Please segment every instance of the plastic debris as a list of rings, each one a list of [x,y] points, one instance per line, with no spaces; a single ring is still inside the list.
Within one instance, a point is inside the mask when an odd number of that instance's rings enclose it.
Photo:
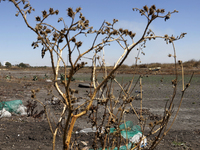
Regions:
[[[1,111],[0,109],[0,118],[9,117],[11,117],[11,113],[9,111],[5,110],[5,109],[4,107]]]
[[[94,86],[89,83],[80,83],[78,86],[78,87],[83,88],[94,88]]]
[[[21,100],[15,100],[13,101],[6,101],[0,102],[0,110],[2,110],[3,112],[4,109],[10,113],[13,113],[11,112],[22,115],[27,115],[26,111],[26,107],[23,105]]]
[[[77,130],[76,133],[85,133],[96,132],[96,127],[92,127],[94,128],[87,128],[83,129],[78,132]],[[104,127],[101,132],[102,133],[104,133]]]
[[[52,96],[54,97],[46,99],[45,98],[46,104],[51,105],[60,105],[60,99],[56,97]]]
[[[46,82],[52,82],[52,80],[48,79],[47,78]]]
[[[128,150],[134,147],[134,144],[138,143],[139,141],[140,143],[140,138],[142,137],[142,140],[140,144],[141,147],[145,147],[147,144],[147,140],[145,136],[142,136],[141,128],[139,125],[133,125],[132,121],[129,121],[125,122],[125,124],[121,124],[119,127],[121,131],[121,136],[126,139],[129,139],[129,141],[128,145],[121,146],[119,149],[120,150],[125,150],[129,149]],[[115,132],[117,132],[115,128],[110,128],[110,130],[109,134],[111,134]],[[88,130],[90,128],[87,128],[87,131],[91,131],[96,132],[95,128]],[[112,150],[118,150],[118,148],[116,147]],[[97,150],[102,150],[102,148],[101,148]],[[109,149],[111,149],[110,147]],[[105,150],[107,150],[106,148]]]
[[[133,143],[138,143],[140,141],[140,137],[142,137],[141,127],[138,125],[133,125],[132,121],[129,121],[125,122],[125,124],[122,124],[118,127],[120,127],[122,137],[126,139],[130,139],[128,140],[131,141]],[[142,140],[140,144],[141,146],[142,147],[146,146],[147,142],[147,140],[143,135],[143,142]],[[115,128],[111,128],[110,131],[110,133],[116,132],[116,129]]]
[[[26,116],[27,114],[27,108],[23,105],[19,105],[18,109],[17,110],[18,114],[19,112],[21,116]]]
[[[142,133],[138,132],[138,133],[128,140],[130,140],[130,142],[134,143],[138,143],[139,142],[141,137],[142,137],[142,140],[140,144],[141,147],[145,147],[147,144],[147,140],[145,136],[142,136]]]

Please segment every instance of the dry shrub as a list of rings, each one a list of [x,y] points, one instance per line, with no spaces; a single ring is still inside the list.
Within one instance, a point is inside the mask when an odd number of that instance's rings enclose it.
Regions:
[[[46,19],[53,15],[58,15],[59,11],[51,8],[48,11],[44,10],[41,15],[36,17],[36,25],[33,27],[28,24],[27,15],[31,13],[34,9],[28,1],[19,1],[13,0],[11,1],[18,10],[17,17],[20,13],[26,24],[37,36],[37,40],[31,44],[34,49],[40,46],[41,50],[41,58],[45,57],[45,53],[49,52],[52,65],[54,80],[54,86],[59,94],[60,106],[59,113],[55,113],[53,109],[48,108],[46,104],[37,99],[36,92],[33,91],[33,98],[43,106],[53,138],[52,143],[52,149],[55,150],[55,141],[59,132],[63,138],[63,149],[67,150],[72,149],[80,149],[78,140],[71,140],[74,132],[75,122],[83,117],[88,117],[93,127],[97,127],[91,148],[97,149],[100,143],[102,148],[116,147],[119,148],[123,144],[128,144],[128,139],[124,140],[120,134],[121,130],[119,127],[125,120],[125,115],[127,112],[127,106],[131,107],[134,112],[137,116],[135,121],[140,127],[143,135],[146,128],[148,131],[147,138],[154,137],[145,149],[154,149],[171,128],[179,111],[185,90],[189,87],[191,80],[185,86],[183,81],[183,87],[179,105],[174,117],[172,117],[174,102],[174,98],[176,94],[178,81],[177,66],[177,61],[175,55],[174,41],[178,40],[184,37],[185,33],[175,37],[167,35],[161,36],[157,36],[149,27],[154,20],[160,18],[166,20],[170,19],[171,14],[178,12],[175,10],[166,14],[164,9],[157,9],[155,5],[149,7],[145,6],[141,9],[133,7],[133,11],[136,10],[147,19],[147,24],[141,37],[138,41],[134,39],[136,33],[127,29],[116,29],[115,24],[119,21],[115,19],[111,22],[104,21],[98,30],[94,30],[92,26],[89,25],[89,21],[82,15],[80,7],[75,10],[68,8],[67,11],[68,19],[72,20],[66,23],[63,18],[59,18],[56,22],[62,23],[65,28],[58,29],[54,26],[46,23]],[[172,44],[174,54],[169,56],[173,57],[175,66],[174,70],[175,74],[174,80],[172,80],[173,88],[173,93],[169,103],[166,103],[162,118],[155,116],[152,117],[161,119],[147,124],[146,119],[143,114],[142,87],[142,83],[143,75],[142,68],[136,69],[131,69],[140,74],[135,83],[133,81],[134,77],[127,83],[123,84],[118,82],[115,77],[116,73],[121,68],[129,68],[129,65],[124,65],[125,59],[129,56],[130,52],[136,49],[138,50],[138,55],[134,58],[139,61],[139,55],[145,47],[146,41],[161,38],[168,44]],[[77,90],[72,88],[71,84],[71,80],[78,71],[83,69],[88,62],[92,63],[90,68],[91,72],[91,78],[90,85],[93,89],[88,90],[85,97],[79,97]],[[123,52],[116,62],[114,66],[106,67],[106,61],[100,52],[104,53],[104,47],[114,45],[111,43],[117,43]],[[94,35],[94,38],[89,49],[82,49],[82,41],[78,41],[79,37],[87,37],[88,33]],[[137,113],[132,103],[136,99],[135,89],[136,85],[140,89],[138,92],[140,96],[139,104],[140,108]],[[60,83],[58,79],[60,72],[60,64],[64,65],[63,69],[64,79]],[[148,68],[161,67],[160,62],[147,65]],[[132,149],[140,148],[141,138],[139,142],[131,145]],[[111,127],[116,131],[112,134],[108,134]],[[86,54],[93,54],[88,59]],[[67,53],[62,57],[63,51]],[[182,63],[180,61],[180,65],[183,71]],[[116,90],[117,95],[114,95],[114,90]],[[83,104],[79,103],[82,98]],[[100,111],[104,114],[101,116],[97,116],[101,114]],[[87,62],[83,61],[86,57]],[[105,129],[103,133],[100,130]],[[51,117],[53,113],[55,117]],[[172,123],[168,122],[172,119]],[[73,58],[74,55],[78,58]]]

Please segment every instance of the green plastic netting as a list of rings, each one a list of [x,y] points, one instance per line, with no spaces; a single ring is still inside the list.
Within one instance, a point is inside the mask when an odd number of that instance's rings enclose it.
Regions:
[[[6,101],[0,102],[0,109],[1,111],[4,107],[5,109],[6,110],[10,112],[18,113],[17,110],[19,107],[19,105],[22,105],[22,101],[20,100],[15,100],[13,101]]]

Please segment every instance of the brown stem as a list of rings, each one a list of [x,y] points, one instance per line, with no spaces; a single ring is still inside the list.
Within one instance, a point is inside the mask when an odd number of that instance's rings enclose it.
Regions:
[[[65,150],[68,150],[69,148],[71,137],[72,132],[76,121],[78,117],[75,115],[73,116],[72,117],[72,118],[70,126],[68,133],[67,139],[66,139],[64,147]]]

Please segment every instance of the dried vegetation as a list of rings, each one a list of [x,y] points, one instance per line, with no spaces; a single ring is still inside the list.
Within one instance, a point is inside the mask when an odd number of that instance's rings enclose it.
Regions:
[[[46,115],[53,138],[52,145],[52,149],[55,149],[56,139],[58,133],[63,136],[63,149],[78,149],[80,144],[78,140],[70,141],[74,132],[74,127],[77,120],[84,116],[88,116],[92,127],[96,127],[96,131],[93,140],[93,144],[89,146],[94,149],[102,147],[103,149],[108,148],[114,149],[115,147],[119,148],[123,144],[128,145],[128,139],[123,139],[119,126],[126,121],[127,106],[130,106],[132,111],[137,117],[136,121],[141,128],[143,136],[146,130],[145,135],[148,140],[148,143],[145,149],[154,149],[171,128],[178,114],[183,98],[184,93],[191,83],[191,78],[186,85],[182,81],[182,92],[177,112],[173,110],[175,97],[177,89],[178,77],[178,65],[180,66],[182,74],[182,78],[184,77],[182,61],[177,62],[174,42],[184,37],[186,33],[183,33],[179,36],[175,37],[172,35],[156,35],[148,26],[156,19],[163,19],[166,21],[172,16],[170,15],[179,12],[175,10],[166,14],[164,9],[160,9],[153,5],[149,7],[145,6],[141,9],[133,7],[133,11],[137,11],[148,20],[142,36],[136,42],[134,39],[136,33],[127,29],[116,29],[115,24],[119,21],[115,19],[111,22],[104,21],[98,30],[94,30],[89,21],[81,12],[81,7],[74,10],[71,8],[67,8],[67,14],[71,21],[66,23],[64,18],[59,18],[57,22],[63,24],[63,28],[59,29],[52,25],[45,22],[47,18],[59,14],[59,10],[54,10],[52,7],[47,10],[43,10],[41,16],[35,16],[36,26],[31,26],[27,20],[27,15],[35,11],[28,0],[10,0],[18,10],[16,16],[20,14],[23,18],[26,25],[37,35],[37,39],[32,44],[32,48],[41,48],[41,57],[43,58],[47,52],[49,52],[51,61],[54,78],[54,86],[60,95],[60,102],[61,108],[58,117],[51,117],[51,114],[55,112],[49,108],[47,104],[37,99],[37,94],[38,90],[32,90],[32,97],[44,107],[44,111]],[[146,73],[141,72],[135,65],[132,69],[141,75],[138,77],[137,82],[133,82],[134,76],[127,84],[123,85],[116,80],[116,72],[124,62],[132,50],[138,49],[138,54],[136,57],[136,65],[139,59],[139,54],[144,54],[143,50],[147,41],[154,40],[158,38],[163,39],[167,44],[171,44],[174,52],[168,56],[174,58],[173,70],[175,74],[174,80],[172,80],[173,90],[172,96],[164,107],[163,116],[149,115],[148,110],[143,109],[142,79]],[[94,88],[90,89],[85,97],[81,97],[82,104],[78,103],[80,98],[77,93],[77,89],[71,89],[71,78],[88,63],[86,62],[92,62],[91,71],[91,84]],[[123,52],[116,62],[114,66],[107,68],[104,56],[104,47],[111,46],[113,42],[117,43]],[[83,35],[93,35],[93,40],[89,49],[85,50],[81,48],[84,43],[77,38]],[[58,84],[58,80],[60,68],[60,63],[64,66],[63,70],[64,78],[63,84]],[[131,103],[136,100],[136,96],[139,96],[140,109],[136,109]],[[131,149],[141,148],[140,144],[144,138],[140,138],[139,143],[132,143]],[[134,91],[137,84],[140,88],[140,93],[136,95]],[[115,95],[115,83],[121,89]],[[108,134],[112,127],[116,128],[114,134]],[[31,111],[30,115],[34,116],[43,113],[42,111],[38,114]],[[29,109],[34,108],[34,104],[29,103]],[[67,62],[65,56],[62,55],[65,50],[67,53]],[[77,56],[75,60],[71,60],[73,55]],[[149,118],[155,121],[151,121],[147,123]],[[97,80],[100,75],[101,81]],[[145,117],[148,113],[150,118]],[[98,65],[101,69],[96,69]],[[93,56],[89,57],[90,52]],[[68,63],[71,68],[68,68]],[[174,117],[171,116],[174,112]],[[170,119],[173,121],[169,123]]]

